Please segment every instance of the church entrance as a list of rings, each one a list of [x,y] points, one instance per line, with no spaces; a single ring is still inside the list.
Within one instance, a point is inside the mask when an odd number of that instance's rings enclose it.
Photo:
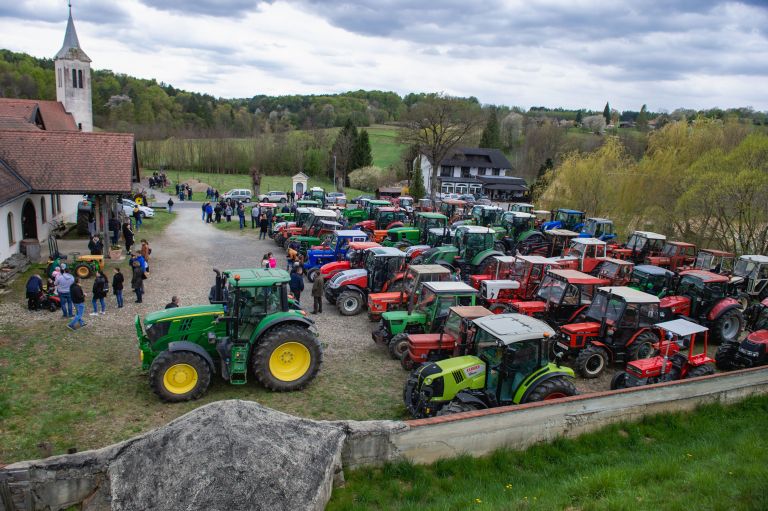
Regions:
[[[296,196],[300,198],[303,195],[304,191],[304,187],[303,183],[299,182],[295,184],[296,189],[295,190]]]
[[[37,223],[35,207],[31,201],[27,200],[24,204],[22,210],[21,225],[22,223],[22,239],[37,239]]]

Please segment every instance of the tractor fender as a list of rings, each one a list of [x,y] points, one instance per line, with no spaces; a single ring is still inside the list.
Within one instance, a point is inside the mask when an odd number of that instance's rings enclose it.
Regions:
[[[469,392],[461,390],[463,391],[458,392],[453,399],[459,401],[459,402],[476,406],[479,409],[487,409],[488,405],[486,402],[475,395]]]
[[[607,344],[602,342],[595,339],[591,339],[590,338],[589,343],[593,345],[604,349],[607,353],[611,361],[614,359],[614,353],[612,348],[607,345]]]
[[[472,259],[471,264],[475,266],[479,265],[483,261],[488,257],[497,256],[504,256],[506,253],[493,249],[489,249],[479,253]]]
[[[549,370],[541,374],[541,369],[528,378],[528,381],[523,382],[514,399],[514,404],[524,403],[532,391],[540,384],[555,377],[567,377],[574,378],[573,372],[562,371],[553,371]],[[551,369],[551,364],[544,368],[544,370]]]
[[[203,358],[209,366],[212,372],[216,374],[216,367],[210,354],[200,345],[187,341],[176,341],[168,344],[168,351],[173,352],[181,352],[183,351],[195,353]]]
[[[655,329],[646,327],[638,330],[627,342],[625,346],[627,347],[633,344],[637,338],[642,334],[649,331],[654,332],[661,341],[662,337],[660,332]]]
[[[400,221],[395,221],[386,226],[386,230],[387,230],[400,227],[404,227],[404,223]]]
[[[343,285],[339,287],[339,293],[350,290],[355,291],[360,293],[365,297],[367,297],[367,291],[359,286],[357,285],[352,284],[350,285]]]
[[[719,302],[711,309],[707,315],[707,320],[713,321],[721,317],[724,313],[729,311],[735,308],[740,308],[740,303],[736,300],[732,298],[724,298]]]
[[[314,326],[314,321],[299,315],[288,315],[274,318],[266,322],[258,328],[254,333],[254,338],[262,337],[267,331],[273,329],[274,327],[289,324],[294,324],[306,328],[310,328]]]

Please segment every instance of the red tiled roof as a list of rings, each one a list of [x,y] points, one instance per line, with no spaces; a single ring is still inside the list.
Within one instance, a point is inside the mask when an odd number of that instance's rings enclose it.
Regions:
[[[79,131],[72,115],[66,112],[62,103],[55,101],[0,98],[0,120],[3,128],[13,128],[8,124],[11,122],[20,129],[31,129],[27,127],[21,127],[20,123],[25,123],[37,130],[36,119],[38,111],[45,129],[51,131]]]
[[[0,162],[0,205],[2,205],[21,195],[30,191],[31,187],[18,175]]]
[[[136,166],[134,134],[117,133],[91,133],[60,131],[0,131],[0,157],[25,180],[30,184],[33,192],[70,194],[93,193],[129,193]]]
[[[0,117],[0,130],[12,130],[35,131],[40,131],[39,127],[35,124],[29,122],[22,118],[10,117]]]

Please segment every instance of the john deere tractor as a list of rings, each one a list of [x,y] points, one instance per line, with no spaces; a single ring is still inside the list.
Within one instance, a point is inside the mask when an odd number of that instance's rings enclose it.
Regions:
[[[537,319],[517,314],[502,314],[481,317],[473,320],[468,341],[474,344],[478,356],[468,355],[423,364],[413,371],[405,384],[404,393],[405,406],[414,418],[419,418],[456,413],[507,405],[555,399],[575,395],[574,374],[571,369],[550,363],[548,358],[550,339],[555,331],[545,323]]]
[[[289,274],[281,269],[240,269],[217,272],[211,304],[173,308],[151,313],[145,317],[143,329],[138,315],[135,322],[143,370],[148,370],[150,387],[162,401],[179,402],[199,398],[207,391],[214,373],[233,385],[246,384],[249,371],[265,387],[274,391],[290,391],[303,389],[315,378],[322,361],[322,351],[313,321],[307,318],[304,311],[290,309],[288,291]]]
[[[468,279],[469,275],[478,273],[487,266],[493,256],[504,256],[504,253],[494,248],[496,233],[494,229],[486,227],[461,225],[457,228],[453,237],[453,245],[441,245],[422,252],[420,264],[444,264],[453,268],[457,267],[461,269],[463,278]]]

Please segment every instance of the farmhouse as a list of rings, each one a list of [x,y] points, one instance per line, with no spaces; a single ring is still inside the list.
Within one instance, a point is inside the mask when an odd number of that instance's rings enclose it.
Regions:
[[[512,165],[502,152],[497,149],[481,148],[458,148],[449,154],[440,164],[437,177],[437,189],[442,193],[474,194],[483,193],[496,200],[521,200],[527,195],[528,189],[523,179],[509,175],[512,171]],[[431,190],[432,178],[432,166],[428,159],[425,155],[421,155],[421,167],[424,184],[427,190]]]

